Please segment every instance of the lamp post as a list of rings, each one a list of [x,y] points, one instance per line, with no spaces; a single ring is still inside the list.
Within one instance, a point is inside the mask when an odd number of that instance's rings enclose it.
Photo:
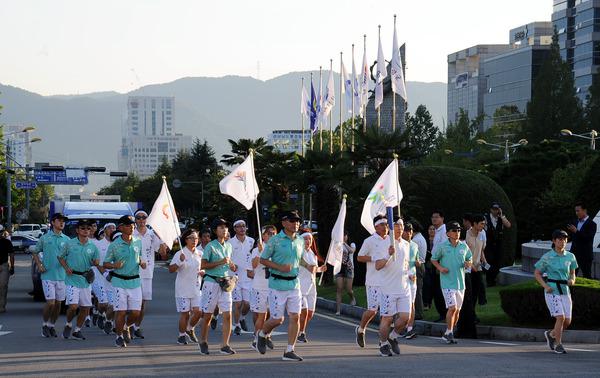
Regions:
[[[595,141],[598,136],[598,132],[595,130],[591,130],[590,132],[582,134],[576,134],[572,133],[569,129],[562,129],[561,131],[561,135],[566,136],[570,136],[577,137],[590,140],[590,146],[591,150],[595,150]]]
[[[505,163],[509,163],[510,159],[510,149],[516,148],[524,146],[528,144],[528,142],[525,138],[520,140],[516,143],[508,144],[510,143],[508,139],[507,139],[503,145],[498,144],[490,143],[483,139],[478,139],[476,142],[481,145],[486,145],[499,148],[504,150],[504,161]]]

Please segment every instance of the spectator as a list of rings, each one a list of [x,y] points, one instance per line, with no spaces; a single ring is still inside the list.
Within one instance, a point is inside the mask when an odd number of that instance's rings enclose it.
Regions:
[[[597,225],[588,215],[586,206],[582,203],[577,203],[575,206],[575,212],[577,219],[570,223],[567,227],[572,236],[572,241],[571,252],[575,255],[583,276],[585,278],[592,278],[591,271],[593,256],[593,242],[597,229]]]
[[[478,302],[481,306],[487,303],[485,286],[483,281],[482,270],[482,266],[487,263],[484,251],[485,247],[486,241],[481,238],[481,234],[485,225],[485,216],[478,214],[473,216],[473,221],[472,226],[466,233],[466,242],[473,255],[473,265],[471,273],[471,281],[473,297],[473,308]]]
[[[434,282],[436,278],[435,267],[434,268],[430,261],[433,242],[435,235],[435,226],[431,225],[427,229],[428,235],[426,240],[427,246],[425,270],[425,275],[423,291],[423,295],[424,309],[428,311],[431,306],[433,298],[433,294]]]
[[[462,217],[462,229],[461,233],[460,240],[463,241],[466,239],[466,232],[472,227],[473,219],[473,214],[469,213],[465,213]]]
[[[340,309],[344,289],[350,297],[350,304],[354,306],[356,302],[353,291],[353,279],[354,273],[353,256],[356,249],[355,243],[348,244],[348,234],[346,230],[344,234],[343,253],[341,268],[340,272],[335,276],[336,282],[336,315],[340,317]]]
[[[447,241],[446,225],[444,223],[444,213],[440,210],[433,210],[431,218],[432,224],[435,228],[435,234],[432,243],[431,249],[433,255],[433,252],[437,246]],[[440,274],[438,270],[434,268],[435,279],[433,279],[433,298],[436,309],[440,317],[435,322],[443,321],[446,317],[445,301],[440,284]]]
[[[0,313],[6,312],[7,294],[8,290],[9,276],[14,275],[14,251],[12,243],[9,239],[10,235],[8,231],[3,230],[0,235]]]
[[[511,228],[511,223],[503,213],[500,203],[494,202],[491,206],[489,213],[485,215],[486,219],[486,235],[487,239],[485,251],[485,255],[490,266],[486,274],[487,287],[495,286],[498,273],[502,263],[503,245],[503,230]]]
[[[419,320],[423,319],[423,312],[424,308],[423,293],[424,286],[425,266],[427,255],[427,242],[421,232],[423,227],[416,221],[412,222],[414,232],[412,241],[416,243],[418,247],[418,253],[420,265],[417,268],[417,290],[415,304],[415,319]]]

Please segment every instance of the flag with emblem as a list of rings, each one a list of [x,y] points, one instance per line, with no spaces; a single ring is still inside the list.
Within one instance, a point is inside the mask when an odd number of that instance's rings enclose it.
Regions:
[[[334,267],[333,272],[334,276],[340,272],[342,263],[343,255],[344,231],[346,212],[346,197],[344,196],[337,219],[331,233],[331,240],[327,256],[327,260],[326,262]]]
[[[154,204],[149,216],[148,217],[147,222],[164,243],[171,249],[173,245],[174,240],[178,238],[181,234],[179,223],[173,203],[172,199],[167,186],[166,180],[163,177],[163,184],[159,195]]]
[[[366,230],[371,234],[375,233],[375,229],[373,223],[373,218],[378,215],[386,215],[386,207],[392,207],[399,206],[403,196],[398,179],[398,162],[395,158],[384,171],[375,184],[366,198],[361,215],[361,223]]]
[[[240,203],[248,210],[250,210],[259,193],[258,185],[255,177],[253,161],[253,155],[251,152],[247,159],[219,182],[219,188],[221,193],[231,196]]]

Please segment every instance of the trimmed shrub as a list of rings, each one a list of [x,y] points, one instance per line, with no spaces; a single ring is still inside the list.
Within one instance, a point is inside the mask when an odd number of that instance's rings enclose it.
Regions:
[[[535,324],[546,323],[551,317],[547,308],[545,301],[543,288],[535,281],[530,281],[526,282],[507,286],[499,291],[502,309],[511,319],[517,323],[526,324]],[[600,287],[600,281],[592,280],[581,278],[577,278],[576,283],[571,289],[571,294],[573,302],[573,317],[572,322],[574,327],[596,327],[600,326]]]

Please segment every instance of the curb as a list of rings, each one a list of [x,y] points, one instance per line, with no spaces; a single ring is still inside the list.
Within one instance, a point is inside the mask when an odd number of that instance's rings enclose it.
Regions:
[[[524,328],[496,326],[477,325],[477,329],[478,339],[484,339],[510,341],[537,342],[545,342],[544,329]],[[563,335],[563,342],[569,343],[600,344],[600,331],[584,330],[566,330]],[[446,329],[445,323],[438,323],[420,320],[415,321],[415,328],[419,334],[431,336],[441,336]],[[346,304],[341,304],[341,314],[357,320],[361,319],[365,309],[360,307]],[[318,296],[317,301],[317,307],[330,312],[335,313],[336,309],[336,302]],[[372,323],[379,324],[379,314],[373,319]]]

